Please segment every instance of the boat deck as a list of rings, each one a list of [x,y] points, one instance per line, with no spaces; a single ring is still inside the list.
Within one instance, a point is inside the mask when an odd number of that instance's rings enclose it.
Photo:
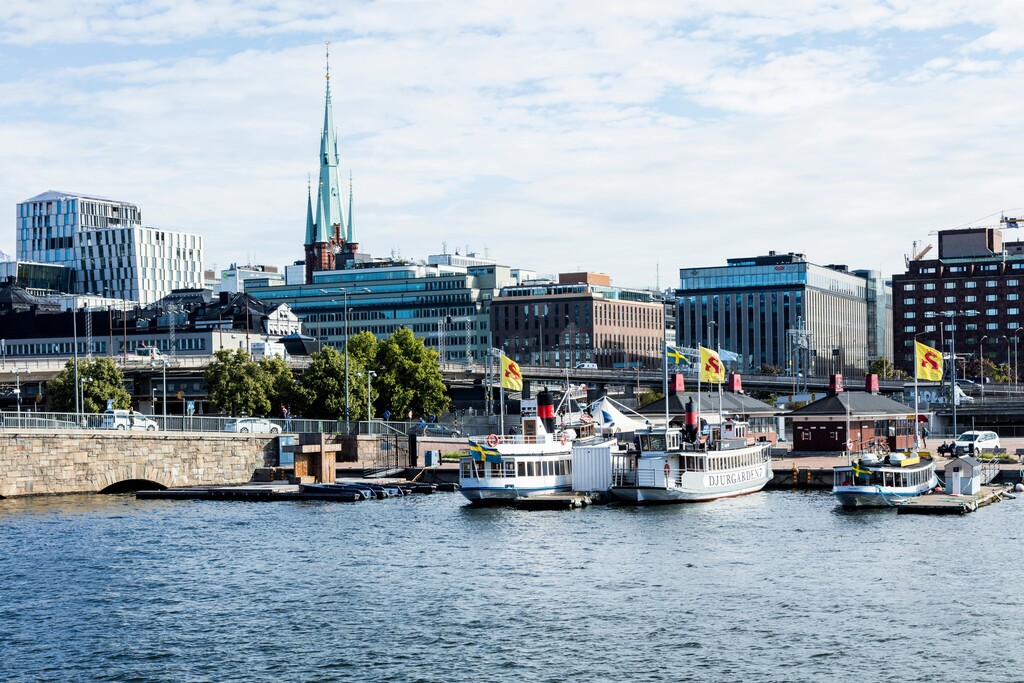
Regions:
[[[553,493],[534,496],[520,497],[511,500],[510,503],[517,508],[527,510],[559,510],[581,508],[591,505],[594,501],[590,495],[575,492],[569,493]]]
[[[953,495],[941,493],[932,493],[905,499],[894,502],[898,514],[965,514],[999,501],[1007,495],[1007,488],[999,486],[984,486],[979,494],[965,495]]]

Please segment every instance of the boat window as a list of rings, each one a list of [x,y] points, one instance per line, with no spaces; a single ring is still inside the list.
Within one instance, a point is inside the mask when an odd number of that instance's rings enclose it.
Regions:
[[[653,434],[644,439],[646,443],[644,450],[651,451],[662,451],[666,450],[665,445],[665,436],[660,434]]]
[[[518,476],[523,477],[521,476],[526,476],[526,463],[520,460],[517,464],[517,472]]]
[[[465,460],[460,463],[461,470],[460,475],[465,479],[472,478],[471,460]]]
[[[567,464],[567,474],[571,475],[572,473],[572,464],[571,460],[566,462],[566,466]]]

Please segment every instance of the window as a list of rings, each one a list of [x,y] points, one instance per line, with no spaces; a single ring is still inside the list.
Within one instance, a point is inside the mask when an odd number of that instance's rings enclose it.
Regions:
[[[947,304],[956,302],[956,297],[954,296],[947,296],[942,300]]]
[[[1010,279],[1006,281],[1006,285],[1009,287],[1016,287],[1019,285],[1019,281],[1016,279]]]
[[[904,327],[904,332],[907,333],[912,333],[916,332],[916,326],[914,325],[908,325]]]
[[[993,302],[998,301],[998,295],[992,294],[990,294],[985,296],[985,301],[988,302]]]
[[[977,286],[977,282],[975,281],[967,281],[963,283],[964,288],[969,288],[967,289],[976,288]]]
[[[1006,299],[1009,301],[1015,301],[1019,300],[1019,294],[1013,293],[1009,294],[1007,294]]]
[[[935,297],[925,297],[922,301],[926,304],[933,304],[937,301]]]
[[[950,290],[956,288],[956,282],[945,282],[944,285],[944,289]]]
[[[999,328],[999,324],[997,323],[989,323],[987,324],[986,325],[986,330],[992,331],[993,330],[998,330]]]
[[[985,286],[988,287],[997,287],[999,283],[995,280],[986,280],[985,282]]]
[[[916,289],[916,284],[912,283],[907,283],[903,285],[903,289],[905,292],[909,292],[917,290]]]
[[[985,310],[985,314],[989,316],[995,316],[999,314],[999,313],[998,309],[994,308],[990,308]]]
[[[914,298],[905,298],[902,302],[906,305],[915,305],[916,303],[916,299]]]
[[[915,312],[909,311],[908,311],[904,313],[904,318],[913,320],[916,316]]]
[[[1019,314],[1020,309],[1018,308],[1010,308],[1007,310],[1007,314],[1010,315],[1014,316]]]
[[[968,295],[964,297],[964,301],[968,303],[975,302],[977,301],[977,296],[975,295]]]
[[[936,288],[936,284],[934,283],[925,283],[923,287],[924,290],[935,290]]]
[[[935,332],[936,330],[936,325],[932,324],[929,324],[924,326],[924,332]]]

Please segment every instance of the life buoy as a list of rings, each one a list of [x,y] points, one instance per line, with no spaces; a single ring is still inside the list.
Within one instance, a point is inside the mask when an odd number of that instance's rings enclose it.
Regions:
[[[670,475],[670,467],[669,463],[666,462],[664,466],[664,474],[667,479]]]
[[[498,436],[492,433],[487,438],[487,443],[491,448],[495,447],[498,443]]]
[[[566,445],[567,441],[567,436],[565,432],[562,432],[561,437],[561,443],[562,445]]]
[[[581,422],[585,424],[593,421],[593,417],[590,414],[584,413],[581,418]]]

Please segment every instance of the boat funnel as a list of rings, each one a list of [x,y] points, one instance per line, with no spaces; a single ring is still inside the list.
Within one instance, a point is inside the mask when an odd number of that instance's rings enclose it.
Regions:
[[[555,431],[554,408],[552,395],[546,388],[538,393],[537,398],[537,415],[543,422],[545,429],[549,434],[553,434]]]
[[[689,443],[695,443],[697,439],[698,429],[697,421],[698,417],[692,397],[690,397],[685,406],[685,427],[684,438]]]

